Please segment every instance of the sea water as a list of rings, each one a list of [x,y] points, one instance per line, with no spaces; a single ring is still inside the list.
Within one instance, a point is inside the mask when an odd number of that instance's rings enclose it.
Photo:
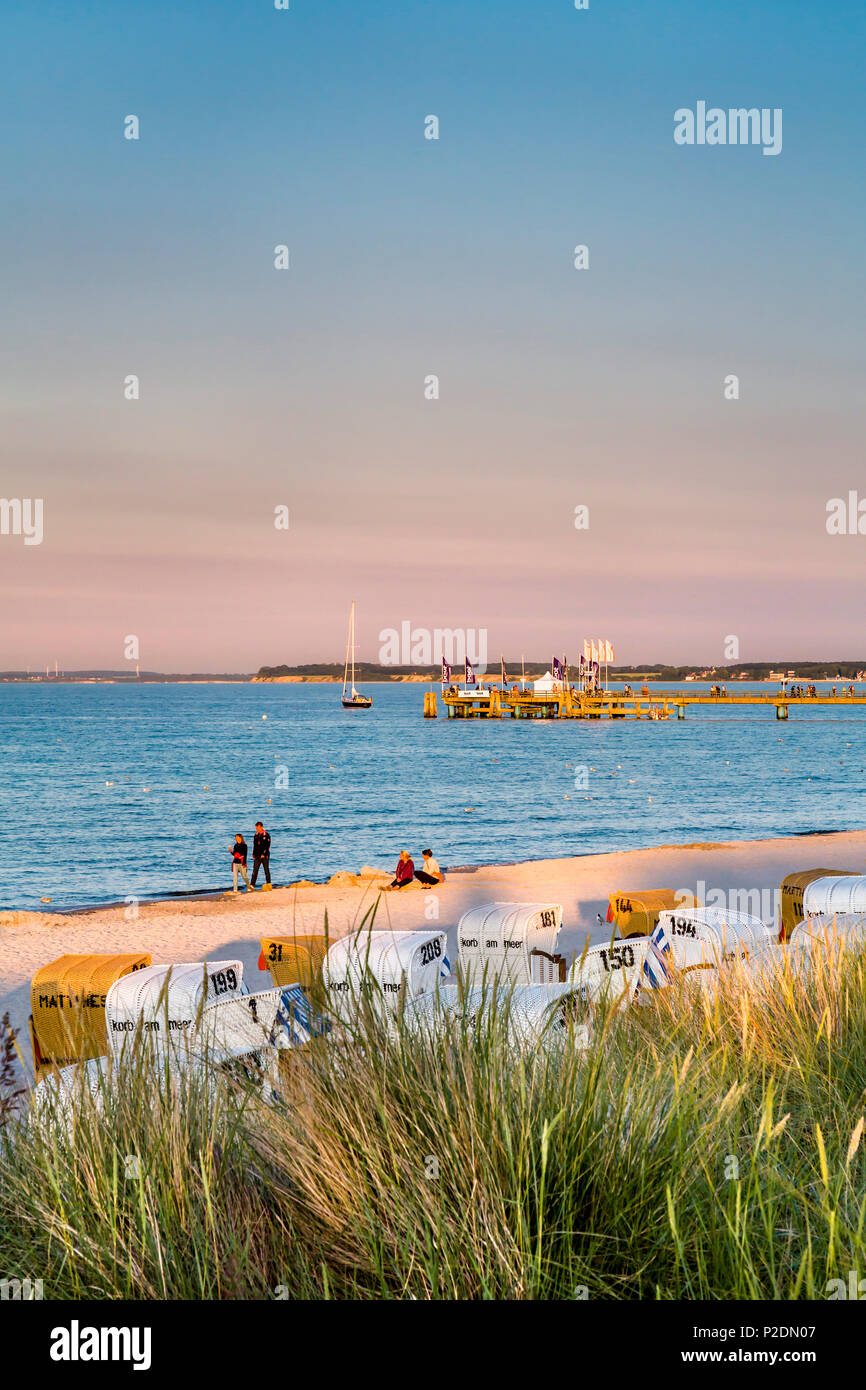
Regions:
[[[4,824],[0,857],[0,906],[38,908],[45,897],[56,908],[227,887],[231,882],[229,844],[240,830],[251,849],[256,819],[271,831],[273,881],[323,880],[336,870],[371,864],[392,869],[403,847],[420,863],[421,849],[430,846],[443,867],[611,851],[671,843],[766,837],[861,828],[866,824],[866,707],[792,708],[787,723],[775,720],[773,707],[689,708],[684,721],[447,720],[422,718],[424,684],[376,684],[362,687],[375,701],[370,711],[343,711],[337,684],[63,684],[33,683],[0,685],[0,792]],[[734,693],[778,688],[737,683]]]

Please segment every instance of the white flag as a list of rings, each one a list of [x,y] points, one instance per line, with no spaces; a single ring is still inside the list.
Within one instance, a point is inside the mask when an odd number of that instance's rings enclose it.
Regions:
[[[584,652],[584,659],[587,664],[591,661],[591,650],[590,643],[585,639],[583,644]]]
[[[605,661],[612,664],[615,660],[615,653],[612,644],[606,640],[605,643]]]
[[[592,663],[597,663],[599,659],[598,649],[593,641],[590,647],[591,656],[590,658]]]

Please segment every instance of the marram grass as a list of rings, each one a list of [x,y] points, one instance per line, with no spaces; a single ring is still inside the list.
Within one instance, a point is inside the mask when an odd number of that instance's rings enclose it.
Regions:
[[[213,1075],[177,1079],[141,1064],[124,1067],[101,1096],[79,1095],[71,1124],[58,1117],[29,1126],[7,1123],[0,1134],[0,1277],[42,1278],[45,1298],[235,1299],[240,1298],[652,1299],[825,1298],[829,1279],[866,1276],[866,1171],[861,1140],[866,1102],[866,958],[833,950],[807,975],[786,969],[764,982],[731,968],[716,978],[702,971],[629,1012],[596,1015],[589,1053],[566,1040],[518,1052],[507,1042],[507,1010],[477,1030],[451,1021],[419,1035],[363,1009],[353,1039],[322,1038],[308,1051],[283,1058],[283,1106],[267,1107],[248,1085]]]

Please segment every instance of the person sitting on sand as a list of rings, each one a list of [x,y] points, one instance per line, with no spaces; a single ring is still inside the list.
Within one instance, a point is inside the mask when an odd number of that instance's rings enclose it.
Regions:
[[[238,893],[238,872],[242,874],[248,891],[252,892],[247,871],[247,856],[248,848],[241,833],[236,833],[234,845],[230,845],[232,856],[233,892]]]
[[[438,883],[442,883],[444,878],[439,865],[432,855],[432,851],[430,848],[422,850],[424,869],[415,871],[414,876],[422,885],[423,889],[428,890]]]
[[[400,889],[407,886],[413,882],[414,874],[414,864],[407,850],[402,850],[399,857],[394,880],[387,886],[389,890]]]

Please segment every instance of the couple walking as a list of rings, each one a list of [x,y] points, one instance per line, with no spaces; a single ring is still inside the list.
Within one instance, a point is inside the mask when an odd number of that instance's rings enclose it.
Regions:
[[[444,877],[438,863],[434,858],[430,849],[422,850],[424,867],[420,870],[415,870],[413,861],[410,856],[408,851],[404,850],[400,854],[396,870],[395,878],[385,891],[397,890],[407,886],[415,879],[419,881],[424,889],[430,889],[436,884],[444,883]]]
[[[236,833],[234,843],[229,847],[232,855],[233,892],[238,893],[238,875],[242,875],[248,892],[254,889],[260,866],[264,871],[266,883],[262,886],[266,891],[272,888],[269,864],[271,838],[269,833],[264,829],[263,822],[256,822],[253,844],[253,870],[251,884],[247,872],[247,861],[248,847],[241,833]]]

